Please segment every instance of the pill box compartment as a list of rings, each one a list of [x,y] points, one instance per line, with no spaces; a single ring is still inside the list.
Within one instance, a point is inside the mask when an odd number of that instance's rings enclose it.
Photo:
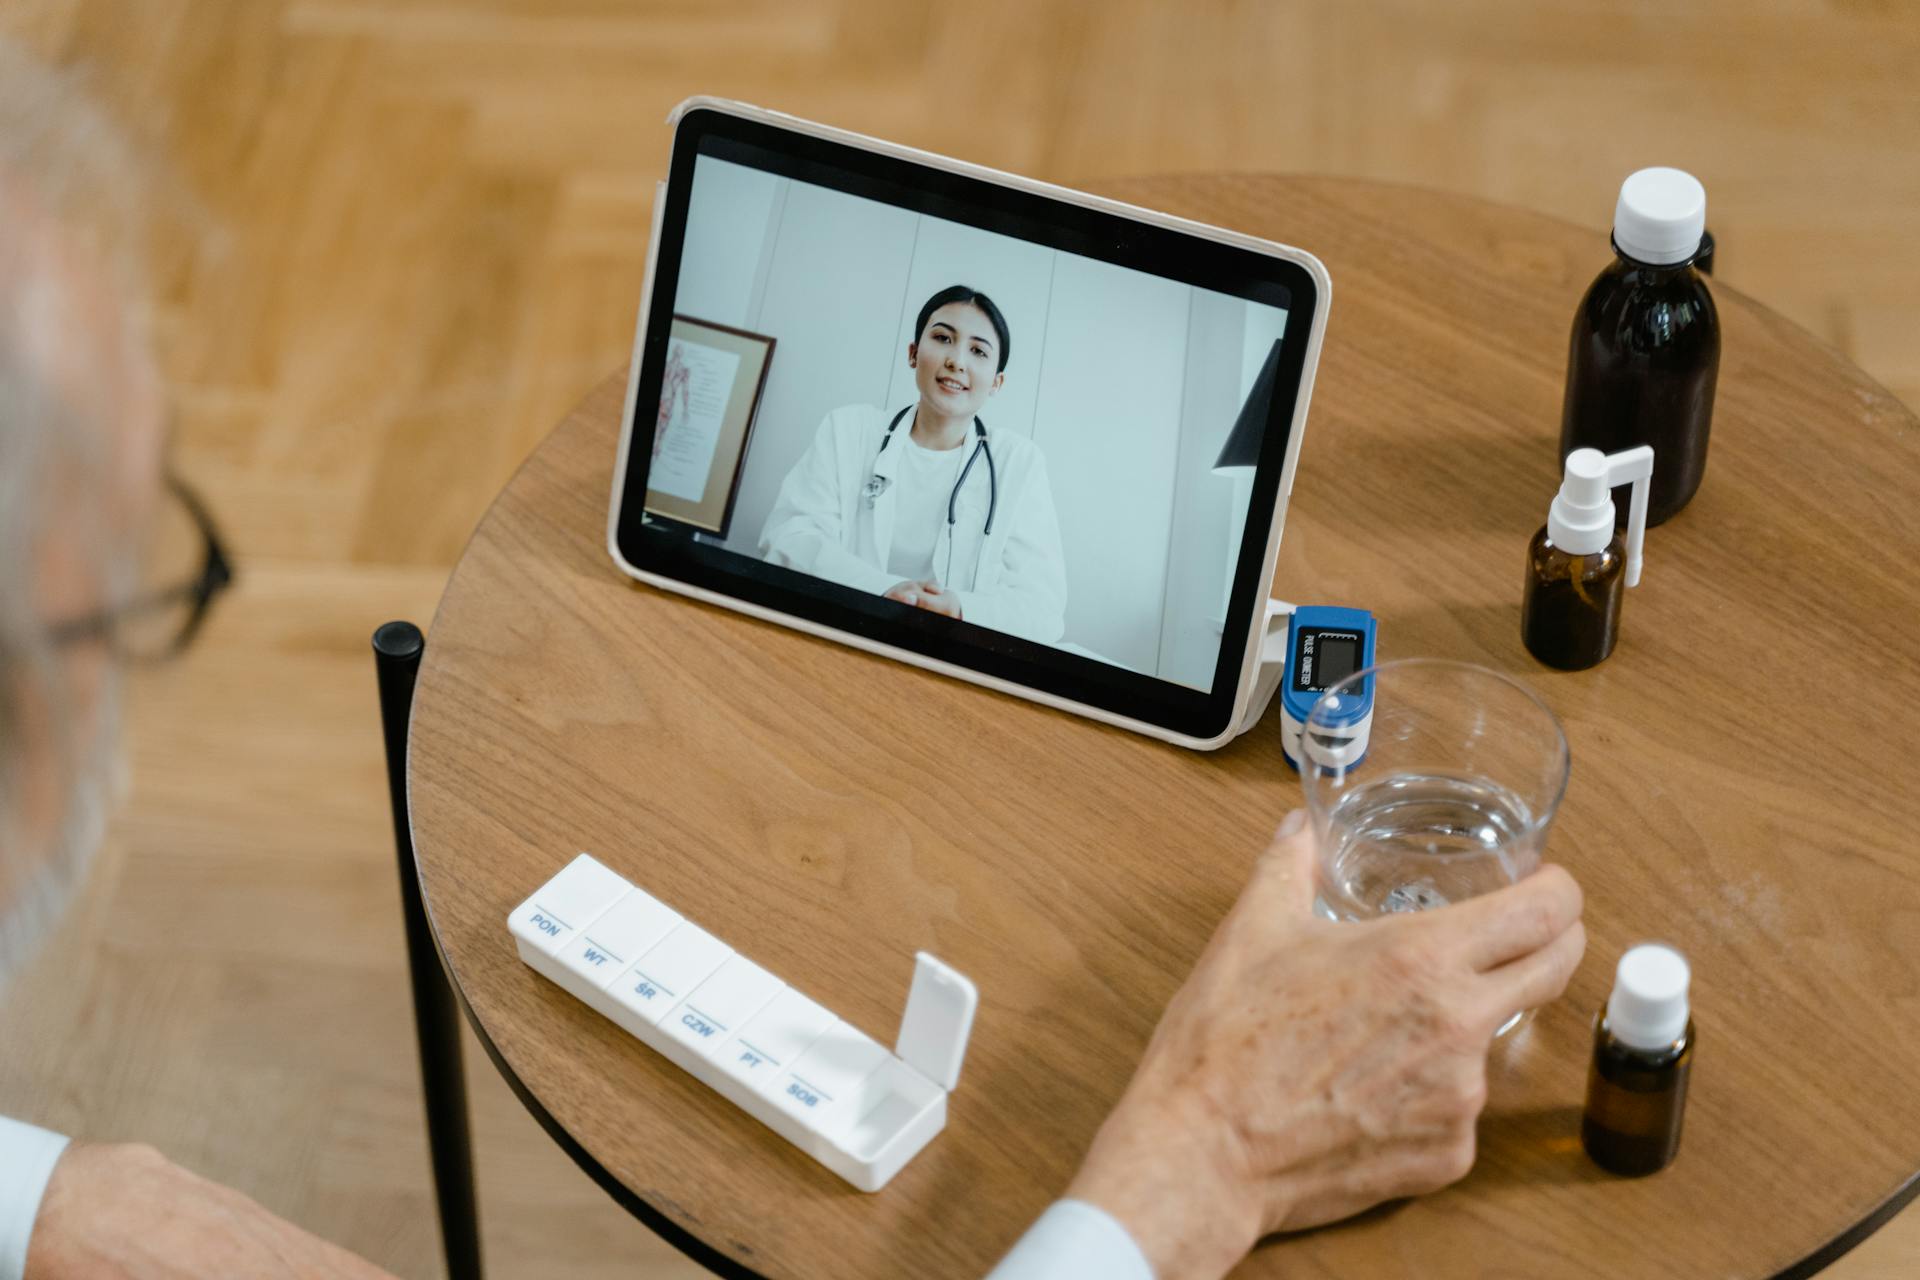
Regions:
[[[843,1144],[857,1172],[842,1175],[863,1191],[877,1191],[944,1127],[948,1092],[895,1057],[880,1068],[889,1077],[879,1092],[879,1099],[846,1135]]]

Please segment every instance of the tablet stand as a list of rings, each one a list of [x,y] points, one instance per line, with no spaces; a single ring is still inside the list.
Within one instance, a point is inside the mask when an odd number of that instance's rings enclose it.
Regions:
[[[1287,640],[1290,618],[1295,606],[1290,602],[1270,597],[1267,601],[1259,653],[1259,664],[1248,709],[1236,733],[1244,734],[1255,726],[1267,710],[1284,676],[1287,660]]]

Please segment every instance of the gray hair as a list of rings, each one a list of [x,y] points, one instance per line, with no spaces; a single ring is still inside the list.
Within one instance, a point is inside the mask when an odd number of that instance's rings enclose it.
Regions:
[[[110,121],[89,101],[74,75],[47,67],[0,35],[0,890],[0,979],[20,962],[80,880],[104,824],[110,783],[116,698],[110,688],[82,723],[43,618],[36,616],[35,564],[62,493],[95,491],[103,481],[105,425],[58,393],[46,365],[46,354],[70,321],[56,270],[43,259],[44,242],[27,228],[57,226],[61,242],[75,245],[108,269],[124,308],[122,328],[133,342],[145,339],[140,228],[148,172]],[[31,851],[19,823],[29,733],[37,750],[49,750],[65,785],[58,830]],[[121,576],[124,569],[111,563],[103,540],[82,550],[100,565],[103,580]]]
[[[103,423],[86,421],[53,390],[40,353],[60,336],[65,303],[33,236],[17,233],[23,216],[58,226],[62,239],[79,246],[111,272],[123,308],[122,329],[137,340],[146,332],[141,221],[152,173],[111,121],[89,100],[76,75],[46,66],[5,35],[0,35],[0,227],[17,224],[0,237],[0,628],[15,619],[8,615],[28,594],[14,577],[32,563],[30,552],[54,498],[47,478],[68,467],[84,478],[98,466]],[[8,627],[0,636],[21,644],[22,636]]]

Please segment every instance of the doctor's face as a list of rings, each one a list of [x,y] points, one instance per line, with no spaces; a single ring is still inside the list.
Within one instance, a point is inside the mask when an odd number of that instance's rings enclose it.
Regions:
[[[997,334],[984,311],[969,303],[954,302],[934,310],[918,340],[908,348],[920,397],[933,409],[946,415],[969,418],[978,413],[988,397],[1001,386],[1005,374],[998,372],[1000,350]]]

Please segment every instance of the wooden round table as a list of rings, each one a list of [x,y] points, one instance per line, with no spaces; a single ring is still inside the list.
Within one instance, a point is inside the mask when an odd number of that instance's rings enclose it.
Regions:
[[[1219,753],[1193,754],[634,584],[609,562],[604,528],[623,387],[611,378],[565,420],[498,497],[455,571],[431,630],[412,717],[411,822],[425,898],[453,980],[497,1063],[548,1130],[621,1202],[717,1270],[774,1277],[979,1277],[1061,1191],[1174,992],[1299,787],[1280,757],[1277,714]],[[1908,629],[1920,616],[1920,430],[1893,397],[1789,321],[1718,284],[1724,347],[1707,480],[1689,509],[1648,536],[1645,582],[1627,596],[1620,649],[1597,670],[1563,675],[1534,664],[1518,639],[1523,553],[1558,483],[1557,436],[1569,324],[1579,295],[1609,255],[1605,230],[1418,188],[1319,179],[1204,176],[1105,184],[1118,197],[1311,248],[1335,281],[1329,331],[1275,587],[1285,599],[1362,603],[1381,618],[1381,655],[1465,658],[1519,676],[1559,713],[1572,745],[1573,779],[1548,849],[1585,886],[1590,948],[1567,996],[1493,1054],[1477,1167],[1455,1188],[1326,1230],[1266,1242],[1234,1274],[1247,1277],[1809,1275],[1884,1221],[1920,1187],[1920,785],[1920,673]],[[504,924],[509,910],[583,849],[724,938],[754,938],[753,958],[890,1044],[917,948],[929,949],[975,979],[983,999],[947,1128],[878,1195],[861,1194],[521,963]],[[1618,1180],[1587,1162],[1577,1141],[1592,1018],[1624,947],[1649,937],[1673,940],[1691,956],[1700,1042],[1680,1159],[1651,1179]]]

